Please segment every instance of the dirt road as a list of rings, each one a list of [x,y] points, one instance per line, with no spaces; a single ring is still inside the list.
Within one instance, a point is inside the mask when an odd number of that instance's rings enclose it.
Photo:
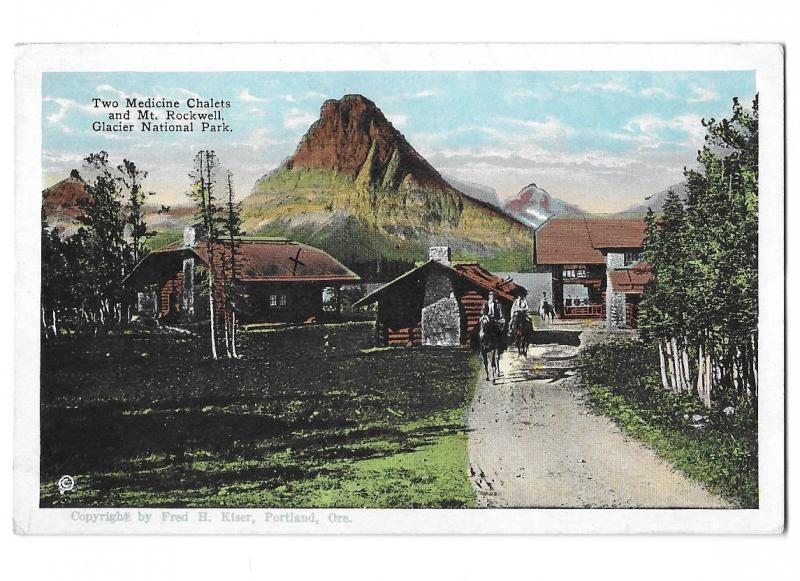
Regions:
[[[527,360],[511,352],[504,353],[501,365],[504,376],[495,383],[481,379],[468,416],[471,482],[476,491],[479,507],[536,507],[559,508],[579,507],[650,508],[660,507],[727,508],[727,503],[686,478],[648,448],[628,437],[608,419],[590,412],[580,387],[573,376],[545,377],[548,368],[565,362],[542,360],[542,354],[553,355],[555,350],[565,355],[577,354],[577,347],[531,347]]]

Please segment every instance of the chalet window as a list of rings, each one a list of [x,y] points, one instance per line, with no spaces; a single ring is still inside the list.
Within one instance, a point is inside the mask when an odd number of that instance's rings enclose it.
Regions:
[[[269,303],[270,307],[286,307],[287,303],[287,296],[284,292],[279,294],[270,294]]]
[[[643,251],[629,251],[624,253],[624,262],[625,266],[633,264],[642,260],[643,258]]]
[[[568,279],[583,278],[587,278],[588,274],[587,270],[585,266],[567,266],[562,269],[562,277]]]

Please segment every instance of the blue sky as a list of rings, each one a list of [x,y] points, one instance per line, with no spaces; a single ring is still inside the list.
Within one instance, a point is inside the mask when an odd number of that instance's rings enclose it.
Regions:
[[[193,152],[201,148],[215,148],[224,166],[233,170],[240,195],[247,195],[257,178],[271,170],[293,152],[300,138],[319,114],[323,100],[357,92],[373,100],[416,149],[442,173],[496,188],[502,199],[533,182],[558,197],[592,211],[618,211],[682,179],[682,167],[693,164],[704,134],[700,118],[728,116],[734,95],[749,103],[756,91],[753,71],[725,72],[457,72],[184,73],[46,73],[43,78],[43,177],[46,187],[66,176],[89,152],[106,149],[114,161],[127,157],[149,172],[148,185],[164,203],[184,202]],[[233,131],[229,133],[94,133],[90,123],[105,118],[106,111],[92,107],[91,98],[121,98],[125,96],[224,99],[232,106],[223,112]]]

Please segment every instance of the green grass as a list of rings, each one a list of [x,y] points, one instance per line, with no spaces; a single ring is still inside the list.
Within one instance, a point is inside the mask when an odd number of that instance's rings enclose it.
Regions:
[[[686,475],[737,506],[744,508],[757,508],[759,502],[757,425],[753,417],[729,418],[717,410],[709,411],[697,400],[689,396],[678,396],[662,389],[652,367],[658,365],[647,345],[636,340],[593,346],[584,352],[579,363],[582,379],[588,390],[590,401],[597,411],[611,418],[631,436],[644,443]],[[702,427],[691,426],[694,413],[709,417],[708,424]]]
[[[155,250],[177,241],[182,240],[183,235],[182,230],[164,230],[158,232],[152,237],[147,240],[147,245],[150,250]]]
[[[473,394],[477,369],[475,358],[463,350],[373,349],[371,325],[359,324],[302,327],[242,335],[242,361],[210,361],[204,339],[134,333],[123,336],[65,340],[44,346],[42,357],[42,427],[41,506],[306,507],[474,507],[474,496],[467,478],[465,409]],[[54,483],[64,473],[76,477],[76,491],[61,496]]]

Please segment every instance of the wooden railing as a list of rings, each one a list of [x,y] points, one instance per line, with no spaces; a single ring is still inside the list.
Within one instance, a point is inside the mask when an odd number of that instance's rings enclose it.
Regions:
[[[563,313],[564,311],[564,318],[605,318],[606,310],[605,304],[587,304],[589,305],[569,306],[564,306]]]

